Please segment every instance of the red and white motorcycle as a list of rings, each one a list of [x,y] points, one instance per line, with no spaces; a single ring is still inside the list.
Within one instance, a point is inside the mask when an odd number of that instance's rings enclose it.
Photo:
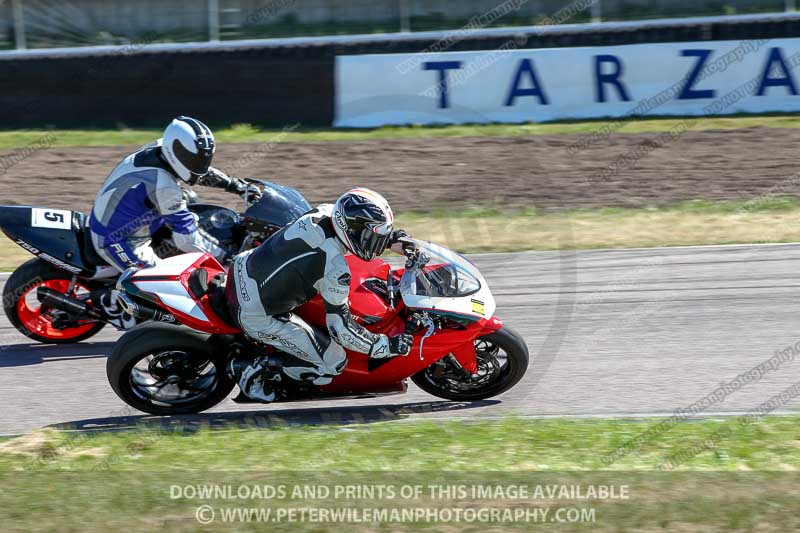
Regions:
[[[348,255],[352,278],[350,308],[355,318],[371,331],[392,336],[406,331],[414,334],[414,344],[409,355],[377,360],[360,353],[348,352],[348,367],[328,385],[318,386],[285,378],[277,381],[278,401],[372,396],[405,392],[408,378],[425,391],[441,398],[459,401],[479,400],[499,395],[518,383],[528,368],[528,350],[523,339],[494,315],[496,304],[484,277],[468,259],[446,248],[426,241],[414,241],[419,252],[401,268],[396,270],[379,258],[367,263]],[[153,414],[197,413],[218,404],[230,394],[236,383],[226,371],[230,357],[268,355],[279,376],[281,351],[246,338],[230,317],[225,299],[226,271],[211,255],[195,253],[169,258],[153,268],[125,272],[117,286],[126,293],[120,298],[131,314],[151,320],[129,331],[119,339],[107,364],[108,379],[116,394],[131,407]],[[319,295],[295,311],[297,315],[316,326],[325,329],[325,309]]]

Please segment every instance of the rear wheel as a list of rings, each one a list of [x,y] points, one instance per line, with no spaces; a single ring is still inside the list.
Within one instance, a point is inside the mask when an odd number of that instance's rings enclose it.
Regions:
[[[449,358],[445,358],[411,377],[414,383],[424,391],[441,398],[458,401],[473,401],[489,398],[507,391],[521,380],[527,370],[529,359],[527,346],[521,336],[505,325],[500,331],[478,338],[475,342],[478,369],[476,375],[472,375],[462,369]]]
[[[93,320],[82,321],[73,327],[60,328],[54,327],[52,310],[42,306],[37,297],[38,287],[46,287],[65,295],[68,292],[72,275],[39,258],[33,258],[19,267],[6,281],[3,292],[3,307],[6,315],[13,326],[24,335],[39,342],[56,344],[80,342],[93,336],[105,326],[104,322]],[[89,301],[89,287],[78,280],[71,296]]]
[[[227,358],[208,341],[208,336],[173,325],[156,323],[146,323],[129,331],[118,340],[107,362],[107,376],[114,391],[125,403],[139,410],[156,415],[164,415],[198,413],[214,406],[226,398],[236,383],[227,375],[226,366]]]

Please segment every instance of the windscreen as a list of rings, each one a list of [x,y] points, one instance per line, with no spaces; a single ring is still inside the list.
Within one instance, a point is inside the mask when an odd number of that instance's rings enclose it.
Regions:
[[[468,260],[458,254],[440,246],[424,241],[415,241],[423,257],[422,264],[419,268],[406,270],[401,280],[400,287],[402,293],[417,296],[427,296],[437,298],[448,298],[468,296],[479,291],[481,287],[478,277],[474,274],[475,268]]]

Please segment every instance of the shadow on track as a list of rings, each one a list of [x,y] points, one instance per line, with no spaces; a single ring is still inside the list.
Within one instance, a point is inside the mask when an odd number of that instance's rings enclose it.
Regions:
[[[190,415],[160,416],[127,414],[119,416],[81,420],[47,426],[54,429],[91,432],[117,431],[134,429],[138,427],[189,433],[203,428],[224,429],[233,427],[246,428],[268,428],[309,425],[349,425],[402,420],[414,415],[437,412],[446,412],[486,407],[499,404],[499,400],[482,400],[484,401],[466,402],[438,401],[344,407],[322,407],[295,409],[274,407],[288,404],[276,404],[268,410],[261,410],[209,413]],[[129,408],[130,413],[138,412]]]
[[[34,365],[58,361],[100,358],[106,358],[114,346],[114,342],[84,342],[84,343],[60,345],[35,344],[14,344],[0,347],[0,367],[13,367]]]

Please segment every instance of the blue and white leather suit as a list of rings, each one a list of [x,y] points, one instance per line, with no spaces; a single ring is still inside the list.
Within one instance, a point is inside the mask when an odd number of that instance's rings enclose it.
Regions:
[[[165,225],[171,229],[175,246],[183,252],[205,251],[210,253],[220,260],[224,259],[226,251],[218,245],[217,241],[196,225],[196,216],[189,211],[177,179],[161,156],[161,145],[159,140],[122,160],[111,173],[97,195],[90,218],[92,241],[99,255],[111,265],[122,271],[130,267],[154,266],[159,259],[151,244],[151,237],[160,228]]]

